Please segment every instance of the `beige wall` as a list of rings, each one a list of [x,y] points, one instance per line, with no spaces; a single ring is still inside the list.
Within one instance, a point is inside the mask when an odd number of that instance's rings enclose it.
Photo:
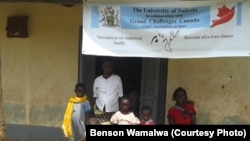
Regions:
[[[250,120],[249,116],[250,114],[249,105],[250,79],[250,72],[249,70],[250,58],[236,58],[221,58],[199,59],[185,59],[169,60],[168,80],[167,93],[167,101],[166,108],[169,109],[174,103],[172,100],[172,95],[175,89],[180,86],[186,89],[188,95],[190,99],[194,100],[197,111],[197,124],[249,124]],[[167,124],[167,118],[166,121]]]
[[[78,57],[79,27],[82,22],[82,5],[76,5],[72,7],[66,7],[54,4],[34,3],[33,4],[29,3],[0,3],[0,40],[1,58],[2,72],[3,98],[5,110],[6,122],[13,124],[25,124],[57,127],[61,124],[64,110],[66,106],[67,99],[74,94],[74,86],[77,82],[78,68]],[[28,30],[29,38],[7,38],[6,36],[7,16],[16,16],[18,15],[23,15],[28,16]]]

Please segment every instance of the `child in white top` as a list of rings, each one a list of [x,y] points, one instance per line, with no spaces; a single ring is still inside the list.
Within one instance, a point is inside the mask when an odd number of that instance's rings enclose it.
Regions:
[[[129,97],[124,96],[120,99],[119,104],[119,108],[121,109],[114,114],[112,116],[110,120],[110,121],[112,124],[121,125],[139,125],[140,123],[139,117],[138,119],[131,110],[130,103],[131,105]]]

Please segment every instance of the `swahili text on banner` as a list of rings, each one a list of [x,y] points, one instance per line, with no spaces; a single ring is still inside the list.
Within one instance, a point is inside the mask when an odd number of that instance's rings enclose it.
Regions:
[[[82,54],[90,55],[128,57],[172,58],[198,58],[221,57],[227,57],[250,56],[250,0],[224,0],[202,1],[172,1],[160,0],[114,1],[83,1],[83,27],[82,50]]]

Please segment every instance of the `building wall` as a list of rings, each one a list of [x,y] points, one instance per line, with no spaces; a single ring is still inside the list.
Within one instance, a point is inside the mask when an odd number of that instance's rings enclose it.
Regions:
[[[250,62],[250,58],[246,57],[236,57],[232,58],[219,58],[197,59],[169,59],[168,74],[167,99],[166,109],[168,109],[175,104],[172,100],[172,95],[174,91],[177,87],[183,87],[187,92],[189,98],[195,102],[195,106],[197,111],[197,124],[250,124],[250,117],[249,119],[250,112],[248,103],[250,102],[248,98],[250,89],[250,73],[248,69]],[[168,123],[167,118],[166,119],[166,123]]]
[[[55,4],[37,3],[0,3],[0,40],[1,58],[2,74],[3,102],[6,120],[6,123],[17,125],[28,125],[50,127],[60,127],[62,121],[65,108],[69,97],[74,95],[74,87],[77,81],[78,67],[79,28],[82,23],[82,4],[71,7],[67,7]],[[9,16],[18,16],[20,15],[28,16],[28,38],[7,38],[6,34],[7,18]]]

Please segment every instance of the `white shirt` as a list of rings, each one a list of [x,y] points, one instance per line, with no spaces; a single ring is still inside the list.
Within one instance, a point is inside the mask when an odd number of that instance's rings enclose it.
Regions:
[[[94,92],[93,97],[96,97],[96,105],[99,109],[99,110],[103,111],[105,105],[105,108],[106,112],[115,112],[119,110],[118,98],[123,96],[123,88],[121,79],[118,75],[114,74],[112,74],[109,78],[105,79],[102,74],[96,78],[94,82],[93,91]]]
[[[139,125],[140,123],[140,122],[139,118],[136,117],[133,112],[131,112],[128,114],[124,114],[119,111],[118,111],[114,114],[113,114],[110,120],[111,123],[121,125]]]

